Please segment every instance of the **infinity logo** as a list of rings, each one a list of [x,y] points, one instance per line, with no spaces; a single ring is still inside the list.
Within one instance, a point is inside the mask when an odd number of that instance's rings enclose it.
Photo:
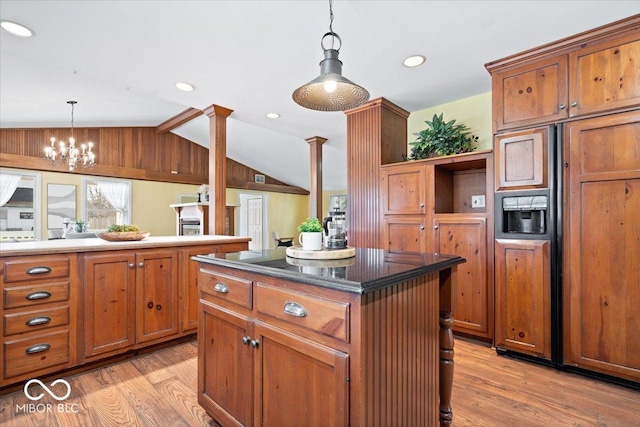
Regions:
[[[50,396],[59,401],[65,400],[71,393],[71,387],[69,383],[65,380],[61,379],[56,380],[51,383],[51,387],[52,387],[59,383],[66,385],[67,389],[66,393],[62,396],[58,396],[44,384],[44,383],[37,379],[31,379],[25,384],[24,388],[24,392],[25,396],[31,400],[38,400],[43,399],[44,393],[34,396],[30,395],[28,389],[31,384],[35,383],[40,385]]]

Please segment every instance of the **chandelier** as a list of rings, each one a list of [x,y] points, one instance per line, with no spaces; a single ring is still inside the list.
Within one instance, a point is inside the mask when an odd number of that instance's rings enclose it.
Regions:
[[[67,145],[63,140],[57,141],[57,148],[55,136],[50,138],[50,146],[46,146],[44,150],[46,159],[56,166],[61,163],[68,163],[69,171],[73,172],[79,166],[88,169],[92,168],[95,164],[96,155],[92,150],[94,144],[91,142],[81,144],[79,149],[75,144],[74,131],[74,107],[77,101],[67,101],[71,106],[71,136]]]
[[[292,96],[294,101],[305,108],[322,111],[342,111],[356,107],[369,100],[369,94],[367,90],[342,76],[342,63],[339,59],[339,50],[342,44],[341,38],[332,29],[333,18],[332,0],[329,0],[330,21],[329,30],[321,39],[321,44],[324,54],[324,58],[320,63],[320,76],[308,83],[295,90]],[[325,47],[324,42],[328,36],[331,42],[330,47]]]

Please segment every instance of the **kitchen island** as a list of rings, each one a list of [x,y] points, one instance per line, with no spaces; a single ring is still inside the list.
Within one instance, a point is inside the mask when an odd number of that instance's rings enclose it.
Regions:
[[[249,238],[226,236],[158,236],[138,241],[110,242],[95,238],[0,243],[0,288],[2,295],[0,314],[2,325],[0,352],[0,392],[25,380],[81,367],[90,367],[111,357],[132,354],[143,348],[195,334],[197,324],[197,265],[190,257],[199,254],[220,253],[247,249]]]
[[[341,260],[323,261],[295,259],[286,256],[286,247],[264,251],[247,251],[194,257],[199,266],[200,309],[198,343],[198,401],[216,421],[223,425],[287,426],[292,425],[325,426],[450,425],[452,418],[450,402],[453,377],[453,292],[457,265],[466,260],[457,256],[427,254],[411,261],[390,257],[383,250],[356,248],[356,257]]]

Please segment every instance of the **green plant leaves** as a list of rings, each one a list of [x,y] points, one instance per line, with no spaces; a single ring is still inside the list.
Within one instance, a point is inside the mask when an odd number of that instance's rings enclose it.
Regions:
[[[477,136],[471,135],[469,128],[463,124],[456,124],[456,120],[452,120],[447,123],[443,118],[443,112],[439,116],[435,113],[431,121],[424,121],[428,128],[413,134],[418,138],[409,144],[412,148],[408,160],[415,160],[448,155],[470,152],[476,149],[474,143],[478,140]]]

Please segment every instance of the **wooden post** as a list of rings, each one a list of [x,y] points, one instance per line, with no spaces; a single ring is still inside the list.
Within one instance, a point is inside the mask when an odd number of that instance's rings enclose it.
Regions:
[[[226,190],[226,119],[233,111],[233,110],[213,104],[202,111],[210,118],[209,174],[210,201],[209,216],[209,231],[216,235],[225,235]]]
[[[314,217],[322,220],[322,193],[323,189],[322,182],[322,144],[328,140],[319,136],[315,136],[306,139],[310,146],[311,176],[310,207],[310,217]]]

